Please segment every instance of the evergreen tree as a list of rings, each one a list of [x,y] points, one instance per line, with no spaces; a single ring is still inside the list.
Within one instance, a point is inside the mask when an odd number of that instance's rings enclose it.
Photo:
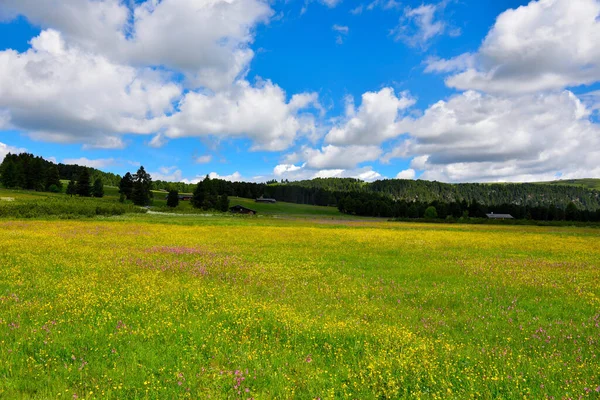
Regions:
[[[178,206],[179,204],[179,194],[178,190],[171,190],[168,192],[167,201],[167,206],[170,207],[174,208]]]
[[[77,189],[76,184],[73,178],[69,181],[69,182],[66,189],[66,194],[72,196],[77,194]]]
[[[408,209],[408,217],[411,218],[418,218],[419,216],[419,210],[417,205],[416,204],[412,204]]]
[[[218,207],[219,211],[226,212],[229,210],[229,200],[227,194],[222,194],[224,195],[219,196]]]
[[[127,199],[131,199],[133,188],[133,179],[132,175],[128,172],[123,176],[119,184],[119,193],[124,195]]]
[[[92,191],[93,197],[100,198],[104,197],[104,185],[101,179],[102,178],[96,178],[94,182],[93,188]]]
[[[53,192],[60,192],[62,189],[62,182],[60,181],[60,177],[58,167],[52,163],[48,168],[46,178],[46,189]],[[54,186],[57,190],[52,190],[51,187]]]
[[[12,160],[10,152],[6,157],[5,163],[3,162],[0,181],[5,188],[12,188],[16,186],[16,168],[15,164]]]
[[[44,191],[46,188],[46,180],[45,161],[40,157],[33,157],[29,165],[29,170],[28,174],[26,178],[28,182],[27,189],[32,189],[38,191]]]
[[[567,206],[565,212],[565,219],[568,221],[576,221],[578,218],[579,211],[576,205],[572,202],[570,202]]]
[[[151,177],[145,170],[143,166],[141,166],[133,177],[133,188],[131,196],[133,203],[139,206],[145,206],[149,205],[152,197],[151,189],[152,187],[152,182]]]
[[[76,186],[76,191],[79,196],[84,197],[92,197],[92,189],[90,183],[90,174],[88,168],[84,168],[81,172],[77,181]]]
[[[192,197],[190,201],[193,207],[198,208],[204,208],[206,195],[205,183],[211,179],[207,175],[205,179],[197,184]]]

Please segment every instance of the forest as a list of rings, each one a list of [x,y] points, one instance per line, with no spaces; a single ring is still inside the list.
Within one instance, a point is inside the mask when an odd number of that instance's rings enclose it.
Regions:
[[[508,213],[517,219],[591,221],[600,221],[600,191],[576,186],[533,183],[468,183],[450,184],[433,181],[416,180],[385,179],[369,183],[354,178],[320,178],[294,182],[273,180],[265,183],[237,182],[206,178],[197,184],[178,182],[152,181],[148,173],[146,193],[151,189],[180,193],[198,193],[196,204],[201,208],[225,209],[226,197],[233,196],[247,198],[269,197],[281,201],[302,204],[337,207],[341,212],[351,215],[396,218],[432,218],[441,219],[469,217],[474,218],[485,218],[485,213]],[[0,166],[0,181],[4,187],[44,191],[62,191],[62,180],[76,181],[86,170],[89,174],[91,182],[99,181],[106,186],[121,186],[129,178],[77,165],[56,164],[30,154],[24,153],[19,155],[8,154]],[[146,194],[139,204],[148,204],[151,198]],[[426,213],[429,208],[433,208],[435,212]],[[217,200],[224,196],[223,201]]]

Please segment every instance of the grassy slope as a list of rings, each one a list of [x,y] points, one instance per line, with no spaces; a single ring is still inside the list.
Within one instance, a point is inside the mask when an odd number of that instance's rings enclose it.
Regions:
[[[235,197],[231,197],[230,202],[231,206],[238,205],[238,204],[256,211],[260,214],[273,215],[299,215],[312,216],[335,217],[343,216],[336,207],[328,207],[299,204],[282,202],[278,202],[274,204],[258,203],[251,199]]]
[[[600,179],[588,178],[590,179],[580,179],[562,180],[547,182],[540,182],[540,184],[552,185],[567,186],[571,186],[582,187],[590,189],[600,190]]]
[[[230,197],[230,206],[239,205],[255,210],[260,215],[281,215],[301,217],[348,217],[341,213],[334,207],[328,207],[307,205],[282,202],[278,202],[274,204],[257,203],[252,199],[236,197]],[[195,213],[199,212],[192,207],[189,201],[180,201],[179,207],[169,210],[176,213]],[[153,204],[157,207],[166,207],[166,202],[165,197],[167,193],[159,192],[154,192],[154,197]]]
[[[190,223],[189,217],[140,216],[121,222],[0,222],[0,398],[161,398],[360,398],[532,398],[592,398],[599,385],[597,365],[600,249],[598,231],[565,228],[495,227],[346,222],[318,225],[304,221],[251,218],[197,218],[190,227],[175,224]],[[148,224],[154,220],[174,222]]]

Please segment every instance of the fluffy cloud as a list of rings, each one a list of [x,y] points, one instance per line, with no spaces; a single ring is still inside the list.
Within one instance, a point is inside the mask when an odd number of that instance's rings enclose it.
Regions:
[[[398,98],[392,88],[384,88],[377,92],[367,92],[362,95],[362,103],[357,111],[349,98],[346,109],[346,117],[342,123],[332,128],[324,139],[329,143],[339,145],[348,145],[355,144],[366,145],[379,144],[385,140],[393,138],[401,133],[397,124],[399,112],[413,105],[416,101],[406,92],[401,93]]]
[[[299,132],[310,134],[314,129],[314,117],[308,114],[304,115],[298,111],[315,103],[317,96],[307,94],[295,95],[287,103],[285,92],[278,86],[266,80],[254,87],[245,81],[239,81],[230,88],[214,94],[199,92],[189,92],[180,103],[178,113],[164,120],[166,137],[173,138],[208,135],[225,135],[250,137],[254,142],[254,148],[276,151],[288,148],[294,141]]]
[[[183,175],[182,171],[175,166],[167,167],[163,166],[158,169],[158,171],[150,172],[149,173],[154,181],[160,180],[170,182],[181,182],[186,181],[183,179]]]
[[[291,162],[304,161],[307,168],[314,169],[350,169],[354,168],[359,164],[368,161],[373,161],[378,159],[382,152],[380,146],[340,146],[328,145],[319,149],[315,149],[308,147],[303,147],[300,151],[291,154],[287,156],[287,161]]]
[[[373,170],[370,166],[354,169],[331,168],[319,169],[310,168],[305,164],[298,166],[291,164],[279,164],[274,169],[273,176],[278,179],[287,179],[292,181],[318,178],[345,177],[360,179],[366,181],[372,181],[385,178],[381,174]]]
[[[5,143],[0,142],[0,163],[4,160],[5,156],[9,153],[13,154],[17,154],[22,153],[27,151],[27,150],[23,148],[19,148],[5,144]]]
[[[302,169],[305,166],[298,166],[291,164],[279,164],[274,168],[273,172],[274,176],[279,177],[283,176],[284,174],[294,172]]]
[[[214,172],[209,173],[209,175],[210,179],[218,179],[230,181],[234,182],[238,182],[243,180],[242,175],[237,171],[229,175],[226,175],[222,176],[215,172]]]
[[[83,157],[82,158],[72,159],[63,159],[63,163],[66,164],[85,166],[92,168],[101,169],[111,166],[115,164],[115,160],[113,158],[103,159],[90,159]]]
[[[41,3],[37,0],[3,0],[0,10],[4,15],[24,15],[36,24],[63,32],[68,41],[94,53],[105,55],[117,63],[140,65],[161,65],[185,73],[190,85],[208,87],[215,89],[228,85],[247,69],[254,54],[249,46],[253,40],[253,29],[257,24],[268,21],[273,12],[267,3],[261,0],[164,0],[160,1],[148,0],[129,9],[122,0],[47,0]]]
[[[584,84],[589,84],[600,80],[600,48],[597,44],[600,40],[600,2],[596,0],[533,0],[526,6],[506,11],[499,16],[476,55],[477,65],[464,64],[461,72],[449,77],[446,82],[449,86],[460,89],[473,89],[487,92],[511,94],[536,92],[546,90],[554,90]],[[461,59],[453,59],[446,62],[457,66],[461,65]],[[446,72],[448,68],[433,67],[428,70]]]
[[[403,144],[402,155],[415,157],[410,168],[425,171],[421,178],[452,181],[540,180],[555,177],[559,174],[566,176],[581,176],[598,173],[597,161],[600,157],[600,127],[590,121],[590,112],[576,96],[568,91],[562,93],[513,97],[508,98],[468,91],[445,101],[440,101],[425,111],[422,117],[415,119],[404,119],[401,124],[411,137]]]
[[[411,169],[407,169],[400,172],[396,175],[396,179],[414,179],[416,175],[416,171],[414,169],[410,168]]]
[[[126,54],[134,60],[144,64],[163,65],[185,72],[192,85],[219,89],[232,83],[239,75],[244,73],[253,57],[253,52],[248,46],[253,40],[253,27],[262,22],[267,22],[273,12],[266,2],[258,0],[218,0],[200,1],[186,0],[182,1],[164,0],[160,2],[148,1],[135,8],[133,34],[126,47]]]
[[[59,32],[47,29],[31,41],[31,49],[24,53],[8,50],[0,52],[0,106],[9,116],[11,125],[29,132],[36,138],[59,142],[85,142],[91,147],[113,148],[123,146],[121,139],[114,134],[125,133],[150,133],[153,129],[153,119],[172,109],[171,102],[179,96],[181,90],[176,84],[167,82],[164,77],[155,72],[112,63],[104,57],[85,52],[78,48],[67,45]]]
[[[243,79],[253,54],[249,46],[253,40],[253,29],[257,24],[268,21],[273,12],[266,1],[260,0],[150,0],[128,7],[121,0],[49,0],[41,4],[36,0],[5,0],[0,3],[0,12],[5,19],[21,14],[46,29],[31,41],[31,48],[23,54],[10,50],[0,52],[0,123],[24,131],[35,139],[65,143],[82,143],[87,148],[125,148],[124,134],[154,134],[148,144],[153,147],[162,147],[169,138],[212,135],[246,137],[253,140],[254,149],[281,150],[290,146],[299,134],[315,135],[314,116],[303,111],[309,105],[322,112],[316,93],[302,93],[286,98],[286,92],[268,80],[252,84]],[[187,78],[183,82],[177,76],[180,72]]]

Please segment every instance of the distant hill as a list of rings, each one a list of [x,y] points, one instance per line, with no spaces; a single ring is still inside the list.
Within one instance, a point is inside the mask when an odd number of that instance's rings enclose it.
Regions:
[[[600,179],[592,178],[585,179],[579,179],[561,180],[546,182],[540,182],[540,184],[552,185],[561,186],[571,186],[587,188],[587,189],[600,190]]]
[[[295,202],[294,196],[298,196],[298,202],[305,202],[307,197],[301,189],[311,190],[316,192],[325,191],[332,193],[338,192],[357,193],[371,193],[402,201],[427,203],[440,202],[450,203],[455,202],[477,203],[490,206],[505,204],[513,204],[523,206],[546,206],[553,205],[564,209],[571,202],[575,203],[579,209],[596,210],[600,208],[600,192],[593,187],[600,184],[600,179],[592,179],[539,183],[463,183],[451,184],[434,181],[416,180],[386,179],[368,183],[353,179],[341,178],[327,178],[271,185],[264,190],[269,196]],[[325,198],[330,201],[326,196],[317,196],[317,198]]]

